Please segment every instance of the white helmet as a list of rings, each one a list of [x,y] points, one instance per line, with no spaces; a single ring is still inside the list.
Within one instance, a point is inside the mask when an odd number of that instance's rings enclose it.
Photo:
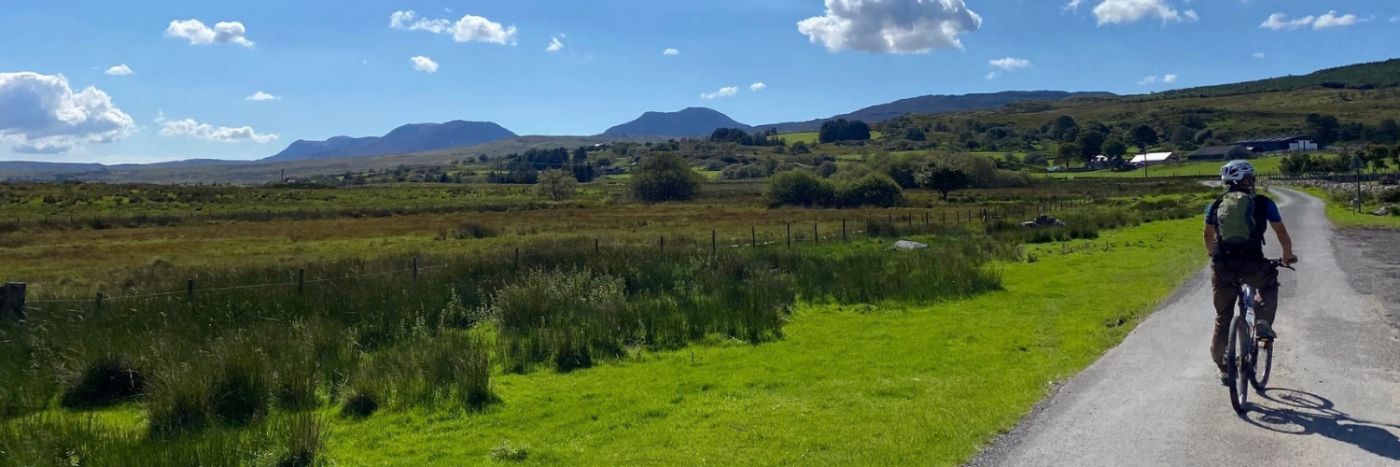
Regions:
[[[1220,172],[1221,180],[1228,183],[1233,183],[1240,182],[1255,175],[1254,167],[1249,162],[1241,160],[1236,160],[1228,163],[1222,167]]]

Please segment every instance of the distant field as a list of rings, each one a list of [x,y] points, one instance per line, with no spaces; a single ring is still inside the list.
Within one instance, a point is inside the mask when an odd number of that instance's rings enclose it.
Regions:
[[[798,133],[788,133],[777,135],[789,144],[800,142],[811,145],[819,143],[819,132],[800,132]],[[871,139],[878,140],[882,138],[882,133],[878,131],[871,131]]]
[[[1089,178],[1135,178],[1158,177],[1208,177],[1217,176],[1224,161],[1208,161],[1206,162],[1194,162],[1174,163],[1149,167],[1145,172],[1141,169],[1130,171],[1114,171],[1108,170],[1091,172],[1039,174],[1046,178],[1065,180]],[[1279,173],[1282,158],[1278,157],[1267,157],[1251,161],[1260,173]]]

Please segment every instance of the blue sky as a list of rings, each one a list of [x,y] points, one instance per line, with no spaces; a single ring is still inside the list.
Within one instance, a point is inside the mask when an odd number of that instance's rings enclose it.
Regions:
[[[1392,0],[923,0],[808,0],[312,1],[243,0],[215,2],[4,0],[0,20],[0,160],[143,162],[192,158],[254,159],[272,155],[294,140],[382,134],[400,124],[458,119],[494,121],[520,134],[595,134],[647,111],[707,105],[749,124],[818,118],[915,95],[1039,89],[1136,93],[1309,72],[1320,68],[1396,57],[1400,34],[1400,3]],[[247,99],[259,91],[277,98],[260,101]],[[80,123],[68,114],[74,108],[87,114]],[[556,38],[563,48],[547,50]]]

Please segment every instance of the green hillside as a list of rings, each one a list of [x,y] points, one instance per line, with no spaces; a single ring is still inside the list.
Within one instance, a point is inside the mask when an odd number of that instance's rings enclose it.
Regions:
[[[1168,97],[1182,97],[1189,96],[1200,97],[1221,96],[1267,92],[1289,91],[1313,88],[1336,89],[1371,89],[1400,87],[1400,58],[1386,61],[1351,65],[1317,71],[1306,75],[1281,77],[1247,82],[1193,88],[1166,92],[1160,95]]]

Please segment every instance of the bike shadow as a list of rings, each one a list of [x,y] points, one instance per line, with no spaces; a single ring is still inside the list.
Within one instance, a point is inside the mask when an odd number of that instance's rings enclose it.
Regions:
[[[1400,460],[1400,440],[1391,430],[1400,431],[1400,425],[1370,421],[1359,419],[1337,409],[1332,401],[1322,396],[1295,389],[1281,388],[1269,388],[1258,394],[1264,399],[1282,407],[1269,407],[1258,404],[1251,404],[1247,412],[1239,414],[1240,418],[1252,424],[1274,432],[1298,435],[1318,435],[1357,446],[1366,451],[1391,460]]]

